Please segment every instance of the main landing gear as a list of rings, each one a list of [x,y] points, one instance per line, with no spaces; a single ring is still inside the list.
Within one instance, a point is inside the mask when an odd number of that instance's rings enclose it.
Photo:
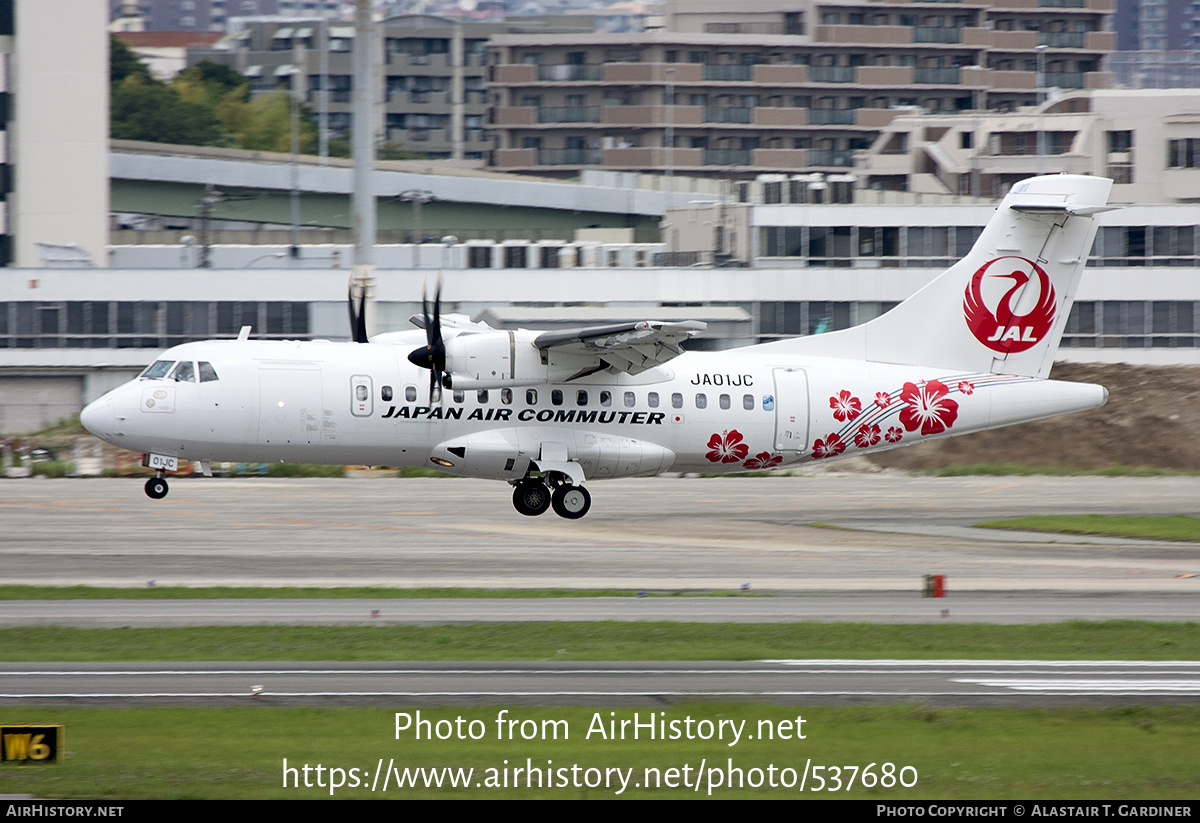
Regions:
[[[584,487],[545,478],[526,478],[514,484],[513,504],[517,511],[526,516],[535,516],[543,514],[546,510],[552,507],[559,516],[569,519],[577,519],[586,515],[590,508],[591,502],[590,494]]]
[[[149,479],[146,483],[144,488],[147,496],[153,499],[158,500],[163,498],[168,494],[169,488],[164,476],[164,472],[160,470],[156,476]]]

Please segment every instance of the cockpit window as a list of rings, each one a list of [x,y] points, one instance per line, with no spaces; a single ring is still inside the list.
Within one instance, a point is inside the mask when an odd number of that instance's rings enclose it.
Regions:
[[[145,379],[159,379],[163,378],[175,363],[175,361],[159,360],[152,364],[143,371],[139,377]]]
[[[171,378],[178,382],[196,382],[195,369],[194,364],[190,361],[180,361],[170,375]]]
[[[200,382],[217,382],[219,378],[211,363],[204,361],[199,361],[198,364]]]

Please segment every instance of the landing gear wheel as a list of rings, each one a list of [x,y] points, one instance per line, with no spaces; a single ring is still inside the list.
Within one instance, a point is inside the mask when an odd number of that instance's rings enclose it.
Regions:
[[[552,503],[554,510],[559,516],[569,519],[575,519],[582,518],[589,511],[591,503],[590,493],[583,487],[565,484],[555,489],[553,496]]]
[[[516,484],[513,499],[514,506],[519,513],[528,516],[535,516],[543,514],[551,505],[551,495],[549,489],[542,483],[538,481],[527,481]]]
[[[152,477],[145,483],[145,493],[151,498],[157,500],[164,498],[167,494],[169,490],[166,480],[160,477]]]

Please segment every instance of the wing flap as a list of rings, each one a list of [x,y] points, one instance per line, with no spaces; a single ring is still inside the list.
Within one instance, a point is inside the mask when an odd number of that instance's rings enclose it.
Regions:
[[[706,323],[696,321],[669,322],[653,321],[637,322],[543,332],[532,341],[535,347],[546,352],[548,357],[556,355],[593,357],[606,364],[610,371],[637,374],[666,362],[682,353],[681,342],[707,329]]]

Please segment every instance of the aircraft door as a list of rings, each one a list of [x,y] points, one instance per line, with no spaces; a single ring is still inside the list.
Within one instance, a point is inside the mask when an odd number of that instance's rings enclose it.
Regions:
[[[371,377],[364,375],[352,375],[351,380],[351,386],[352,398],[351,411],[354,416],[361,417],[370,417],[373,412],[373,389]]]
[[[322,413],[322,380],[319,365],[297,365],[290,367],[259,367],[259,410],[260,423],[258,441],[262,445],[312,444],[320,441]]]
[[[802,452],[808,448],[809,395],[806,371],[801,369],[785,368],[774,368],[775,396],[773,400],[775,409],[775,450],[782,452]],[[764,398],[763,403],[769,402]]]

